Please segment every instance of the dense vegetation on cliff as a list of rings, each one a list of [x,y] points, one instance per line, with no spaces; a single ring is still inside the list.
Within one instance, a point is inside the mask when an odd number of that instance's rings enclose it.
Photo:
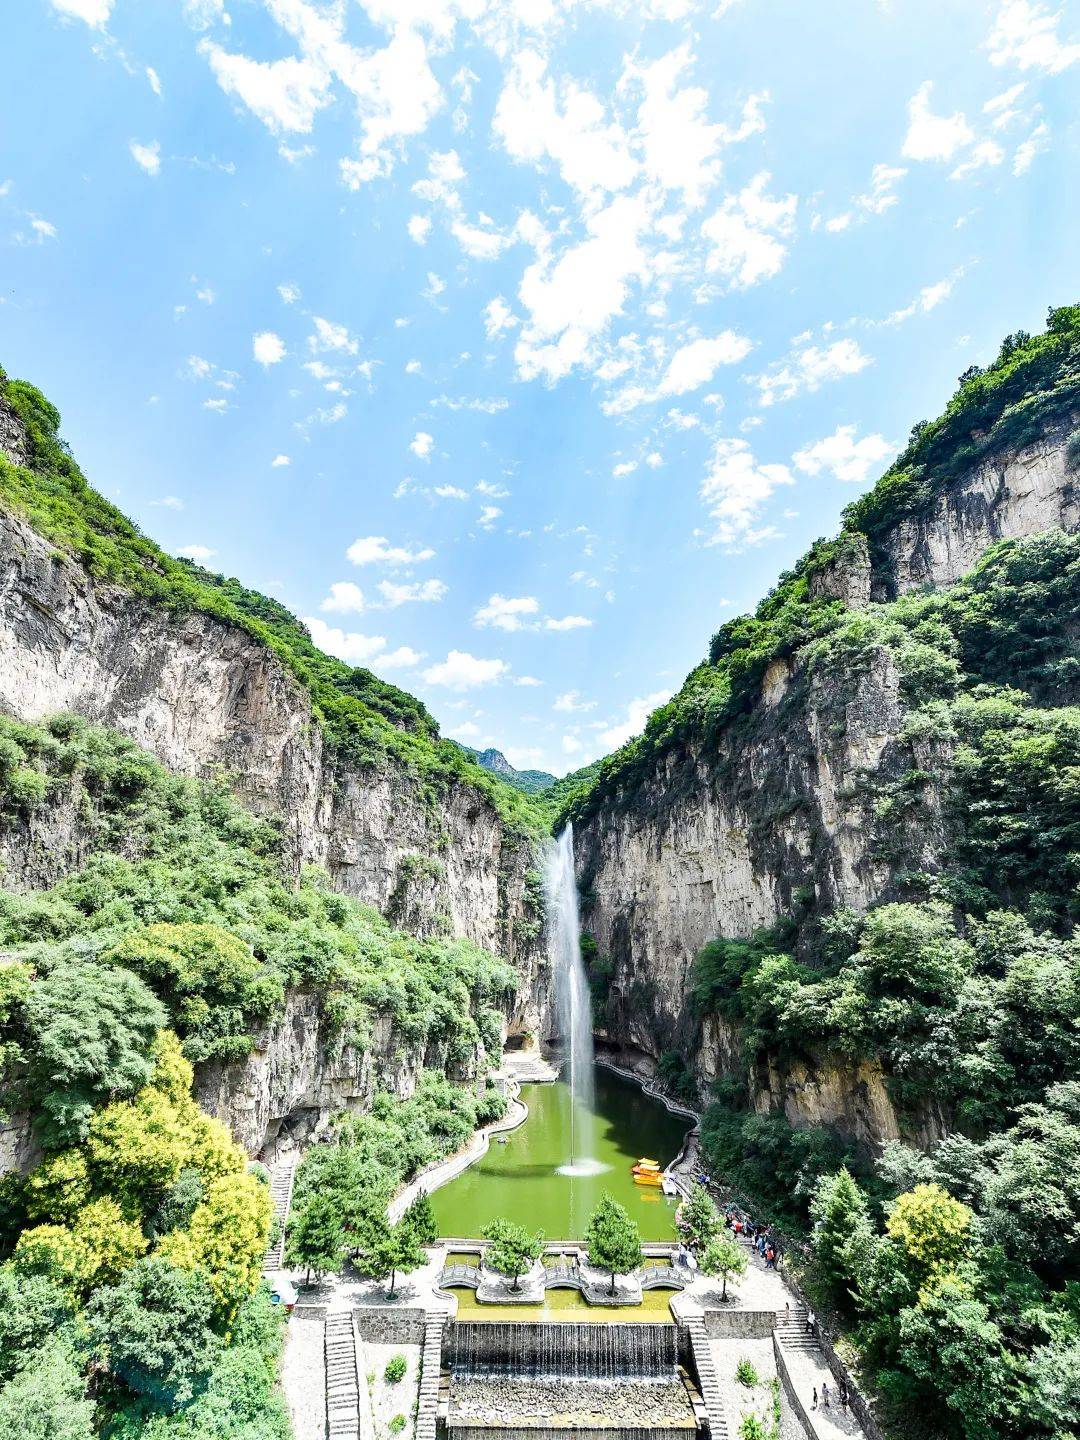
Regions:
[[[95,578],[118,585],[142,599],[176,613],[199,612],[238,626],[272,651],[309,694],[316,717],[333,752],[355,766],[398,765],[420,782],[442,789],[452,783],[467,783],[489,802],[512,828],[534,833],[541,821],[520,792],[471,760],[459,745],[440,738],[435,722],[419,700],[360,667],[353,667],[318,650],[303,624],[279,602],[243,586],[238,580],[214,574],[189,561],[169,556],[89,484],[59,436],[60,414],[33,385],[9,378],[0,369],[0,402],[14,414],[27,438],[27,466],[13,465],[0,453],[0,504],[28,518],[36,529]]]
[[[22,1180],[12,1172],[0,1184],[0,1417],[38,1403],[46,1416],[73,1415],[66,1438],[84,1440],[101,1428],[124,1440],[279,1440],[288,1426],[273,1388],[281,1328],[257,1284],[272,1214],[268,1191],[222,1126],[202,1112],[192,1097],[193,1063],[243,1061],[257,1031],[281,1014],[288,990],[317,994],[321,1043],[331,1051],[373,1044],[432,1067],[406,1106],[376,1096],[373,1115],[356,1122],[382,1166],[378,1195],[469,1132],[486,1100],[455,1090],[446,1074],[473,1075],[500,1043],[501,1010],[517,983],[512,969],[467,941],[421,940],[393,931],[373,910],[333,893],[315,872],[291,885],[281,869],[277,831],[236,804],[222,788],[173,776],[128,740],[65,715],[39,727],[0,718],[0,837],[33,852],[33,836],[55,816],[74,816],[76,842],[89,857],[47,890],[0,893],[0,1113],[30,1118],[42,1159]],[[92,1401],[83,1397],[88,1372],[96,1376]]]

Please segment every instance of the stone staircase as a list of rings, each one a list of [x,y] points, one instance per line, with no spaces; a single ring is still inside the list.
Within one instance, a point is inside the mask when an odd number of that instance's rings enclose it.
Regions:
[[[356,1338],[351,1311],[334,1311],[326,1316],[324,1333],[327,1434],[327,1440],[358,1440],[360,1432],[360,1382]]]
[[[821,1354],[822,1350],[817,1334],[806,1329],[807,1311],[805,1307],[795,1306],[791,1310],[777,1311],[774,1330],[777,1341],[785,1350],[813,1354]]]
[[[446,1319],[445,1315],[427,1312],[422,1357],[422,1362],[414,1440],[435,1440],[442,1359],[443,1336]]]
[[[728,1432],[725,1409],[710,1343],[701,1316],[691,1318],[686,1322],[703,1404],[708,1418],[711,1440],[727,1440]]]
[[[276,1165],[271,1171],[270,1188],[274,1214],[278,1222],[278,1238],[269,1244],[264,1256],[262,1270],[265,1275],[281,1270],[284,1262],[286,1224],[291,1202],[296,1166],[296,1159]]]

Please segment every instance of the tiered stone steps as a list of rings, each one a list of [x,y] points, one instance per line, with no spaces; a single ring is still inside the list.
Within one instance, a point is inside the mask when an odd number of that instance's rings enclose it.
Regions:
[[[325,1364],[327,1440],[358,1440],[360,1431],[359,1387],[358,1361],[356,1339],[351,1311],[336,1311],[328,1314],[325,1323]]]
[[[702,1399],[708,1419],[711,1440],[727,1440],[728,1432],[724,1404],[711,1348],[702,1317],[698,1316],[688,1319],[687,1324]]]
[[[428,1311],[426,1320],[415,1432],[415,1440],[435,1440],[445,1317]]]
[[[265,1275],[281,1270],[284,1263],[286,1225],[291,1202],[296,1166],[296,1161],[292,1160],[274,1166],[271,1171],[270,1188],[275,1217],[278,1221],[278,1237],[266,1249],[262,1269]]]
[[[806,1327],[807,1311],[805,1307],[798,1306],[788,1310],[776,1312],[775,1333],[777,1340],[785,1350],[816,1354],[821,1354],[821,1347],[816,1333],[808,1331]]]

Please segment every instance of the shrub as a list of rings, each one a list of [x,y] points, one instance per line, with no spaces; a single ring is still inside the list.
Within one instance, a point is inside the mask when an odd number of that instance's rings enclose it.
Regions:
[[[404,1378],[407,1368],[406,1356],[398,1354],[390,1359],[385,1367],[384,1376],[387,1383],[396,1384]]]
[[[759,1376],[752,1362],[747,1358],[743,1357],[737,1362],[735,1377],[738,1383],[749,1388],[755,1387],[759,1382]]]

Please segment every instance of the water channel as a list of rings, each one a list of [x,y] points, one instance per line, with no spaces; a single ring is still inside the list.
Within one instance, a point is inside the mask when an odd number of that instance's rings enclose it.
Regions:
[[[678,1154],[690,1122],[672,1113],[633,1083],[598,1065],[592,1077],[592,1099],[587,1113],[579,1097],[576,1107],[568,1083],[523,1085],[521,1095],[529,1107],[529,1119],[501,1143],[493,1141],[485,1157],[431,1196],[442,1236],[478,1237],[487,1222],[499,1216],[542,1232],[551,1240],[582,1238],[590,1213],[606,1192],[625,1206],[638,1225],[643,1241],[673,1239],[675,1202],[657,1190],[634,1185],[630,1167],[643,1156],[667,1164]],[[567,1167],[569,1135],[589,1134],[592,1165]]]

